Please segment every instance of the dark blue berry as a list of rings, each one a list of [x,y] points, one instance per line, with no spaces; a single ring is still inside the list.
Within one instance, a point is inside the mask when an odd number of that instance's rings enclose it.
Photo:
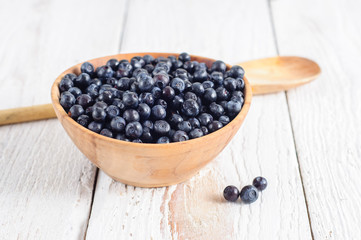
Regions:
[[[107,61],[106,65],[112,68],[112,70],[116,71],[118,68],[119,63],[117,59],[111,59]]]
[[[172,113],[169,118],[168,120],[171,125],[172,126],[174,127],[178,125],[179,123],[183,121],[183,119],[179,114],[173,113]]]
[[[223,87],[218,87],[216,90],[217,96],[217,100],[219,101],[228,100],[230,97],[230,93]]]
[[[111,105],[107,107],[106,111],[108,119],[112,119],[118,116],[119,116],[120,112],[120,110],[117,106]]]
[[[172,101],[172,108],[173,110],[177,110],[181,109],[182,105],[184,102],[184,100],[182,96],[178,95],[176,95]]]
[[[243,91],[245,86],[245,82],[244,82],[243,78],[237,78],[236,80],[237,90],[242,90]]]
[[[179,78],[173,78],[171,82],[170,81],[170,85],[176,92],[178,94],[184,91],[185,87],[185,85],[184,80],[183,80]]]
[[[76,98],[82,94],[82,92],[79,88],[75,87],[72,87],[67,90]]]
[[[152,64],[153,60],[154,62],[154,57],[150,55],[145,55],[144,54],[143,59],[146,65],[147,64]]]
[[[157,99],[155,103],[155,105],[160,105],[164,108],[167,109],[168,105],[166,101],[163,99]]]
[[[145,120],[149,118],[151,114],[151,108],[145,103],[140,103],[137,109],[138,113],[139,113],[140,117],[141,120]]]
[[[212,114],[214,118],[218,119],[220,116],[224,114],[224,109],[221,105],[217,104],[214,102],[209,105],[209,110],[211,114]]]
[[[172,138],[173,142],[180,142],[189,140],[189,137],[186,132],[179,130],[175,132]]]
[[[205,90],[209,88],[213,88],[214,87],[214,83],[212,81],[206,80],[208,81],[204,81],[202,84]]]
[[[189,72],[189,73],[193,73],[194,72],[194,68],[195,66],[194,62],[190,61],[186,61],[188,62],[184,62],[183,67],[183,68]]]
[[[93,78],[93,80],[92,78],[90,84],[94,84],[99,87],[102,85],[102,81],[101,80],[97,78]]]
[[[235,65],[234,67],[233,65],[229,71],[230,77],[237,78],[243,78],[244,76],[245,71],[244,70],[241,66]]]
[[[95,121],[91,122],[88,126],[88,129],[94,132],[99,133],[100,133],[100,132],[103,127],[103,123],[99,122],[96,122]]]
[[[236,80],[233,78],[229,78],[231,77],[227,78],[224,81],[224,86],[228,91],[232,92],[236,90],[237,86]]]
[[[73,73],[69,73],[67,74],[62,78],[68,78],[73,81],[74,81],[77,76],[78,75],[76,75]]]
[[[162,95],[162,90],[158,87],[153,87],[152,91],[151,89],[151,94],[153,95],[154,99],[159,99]]]
[[[154,127],[154,131],[157,135],[164,136],[168,134],[170,130],[171,129],[169,123],[164,120],[157,120],[156,122],[155,120]]]
[[[123,77],[121,78],[117,81],[117,85],[116,85],[118,89],[126,91],[127,90],[129,90],[130,86],[130,79],[127,77]]]
[[[222,61],[218,60],[214,62],[213,63],[211,67],[211,71],[213,72],[215,71],[224,73],[226,71],[227,67],[225,63]]]
[[[183,131],[187,133],[191,131],[192,130],[192,126],[189,121],[181,121],[183,122],[178,123],[177,127],[179,131],[180,130]]]
[[[151,90],[153,88],[154,82],[153,78],[149,76],[144,76],[146,77],[141,78],[138,83],[139,90],[142,92],[146,92]]]
[[[162,89],[167,86],[167,85],[169,82],[169,78],[166,74],[162,73],[157,73],[159,74],[154,75],[153,80],[154,78],[154,85],[160,88],[161,89]]]
[[[241,110],[242,106],[241,102],[237,101],[229,101],[227,104],[227,111],[230,116],[234,116],[238,114]]]
[[[199,120],[201,125],[204,126],[208,126],[212,121],[213,123],[213,116],[211,114],[207,113],[203,113],[198,116],[198,120]]]
[[[138,112],[136,110],[132,109],[128,109],[124,111],[123,116],[123,117],[128,123],[131,122],[139,121],[140,120],[140,116]]]
[[[223,126],[227,125],[230,121],[230,118],[228,116],[224,115],[223,115],[219,117],[218,121],[222,123]]]
[[[202,126],[201,129],[203,133],[203,135],[207,135],[209,132],[208,128],[206,126]]]
[[[167,85],[164,89],[163,87],[162,94],[162,98],[168,101],[172,100],[175,96],[175,91],[172,87],[168,86]]]
[[[130,62],[133,67],[136,68],[142,68],[145,64],[145,62],[142,57],[138,56],[136,56],[132,58]]]
[[[193,91],[196,95],[201,96],[203,95],[205,90],[202,84],[203,83],[197,82],[196,82],[192,84],[192,93]]]
[[[120,133],[115,135],[115,139],[121,140],[124,141],[130,142],[130,141],[126,136],[125,134]]]
[[[164,107],[160,105],[156,105],[152,107],[152,111],[151,114],[154,119],[157,120],[165,119],[166,115],[166,111]]]
[[[134,143],[142,143],[144,142],[140,139],[135,139],[131,141]]]
[[[152,64],[148,64],[144,66],[144,69],[147,70],[148,73],[152,73],[154,70],[154,66]]]
[[[143,129],[143,132],[141,138],[142,141],[146,143],[150,143],[153,142],[153,137],[151,129],[147,127],[143,127],[142,125]]]
[[[197,128],[193,129],[191,132],[190,130],[189,136],[192,140],[193,139],[201,137],[205,134],[203,132],[200,128]]]
[[[198,119],[194,117],[193,118],[189,118],[188,120],[192,127],[192,129],[198,128],[200,127],[200,123]]]
[[[100,131],[100,135],[101,135],[112,138],[113,137],[113,133],[108,129],[105,128]]]
[[[107,90],[103,91],[101,94],[100,92],[99,98],[103,101],[108,104],[111,104],[113,102],[114,98],[115,98],[110,90]]]
[[[59,88],[62,92],[67,91],[74,86],[74,85],[73,81],[69,78],[67,78],[63,77],[59,84]]]
[[[100,102],[96,102],[93,106],[95,109],[95,107],[99,107],[105,110],[108,106],[105,102],[99,101]]]
[[[70,109],[68,113],[68,117],[69,116],[74,119],[76,119],[85,112],[82,106],[80,105],[73,105]]]
[[[67,92],[63,92],[62,96],[61,94],[60,103],[62,107],[66,110],[70,109],[75,103],[76,99],[75,98],[71,93],[66,91]]]
[[[207,80],[208,79],[208,75],[206,70],[205,69],[201,69],[199,70],[194,72],[193,79],[194,77],[194,81],[201,82],[203,82]]]
[[[262,190],[266,189],[267,185],[268,185],[267,181],[264,177],[258,176],[260,177],[256,177],[253,181],[253,186],[257,188],[260,191],[264,191]]]
[[[217,95],[216,91],[212,88],[207,88],[204,93],[203,98],[207,103],[215,102],[217,99]]]
[[[198,115],[200,109],[198,103],[195,101],[191,99],[189,99],[185,101],[184,102],[182,105],[182,111],[185,115],[190,117],[194,117]]]
[[[161,136],[163,137],[160,137],[157,141],[158,144],[170,143],[170,139],[166,136]]]
[[[132,139],[136,139],[140,137],[142,135],[143,131],[142,125],[138,122],[131,122],[127,124],[125,130],[126,136],[132,138]]]
[[[89,74],[85,73],[81,73],[74,81],[74,85],[79,88],[82,89],[86,89],[91,83],[91,78]]]
[[[208,125],[208,129],[210,133],[214,132],[223,127],[223,124],[221,122],[217,121],[214,121]]]
[[[125,105],[124,105],[122,100],[117,98],[115,98],[112,103],[112,105],[113,105],[119,108],[120,112],[122,113],[125,109]]]
[[[123,100],[123,104],[124,104],[126,108],[135,108],[137,107],[139,102],[138,99],[138,95],[134,92],[124,92],[122,99]]]
[[[125,122],[124,118],[118,116],[116,117],[115,117],[111,120],[110,125],[111,129],[115,132],[120,132],[124,131],[126,124],[126,120]]]
[[[102,67],[97,68],[96,73],[97,73],[97,77],[101,79],[105,79],[108,78],[113,77],[114,72],[111,67],[110,67],[106,65],[104,66],[100,66]]]
[[[107,115],[105,110],[103,108],[99,107],[94,107],[96,108],[93,108],[92,116],[95,121],[100,122],[104,121]]]
[[[89,125],[90,121],[90,117],[87,115],[80,115],[77,120],[78,123],[84,127],[87,127]]]
[[[183,63],[191,60],[191,58],[189,54],[184,52],[182,53],[178,56],[178,60],[182,61]]]
[[[212,72],[210,76],[211,77],[210,80],[217,86],[221,86],[223,83],[223,74],[220,72]]]
[[[191,99],[196,101],[197,99],[197,95],[195,93],[191,92],[187,92],[186,94],[185,92],[184,99],[185,100]]]
[[[249,204],[255,202],[258,198],[258,189],[251,185],[246,185],[248,186],[243,187],[239,195],[241,199],[244,203]]]
[[[86,73],[90,75],[91,76],[95,75],[94,74],[94,67],[91,63],[87,62],[84,62],[81,66],[81,71],[82,73]]]
[[[147,120],[142,123],[143,128],[150,128],[148,129],[153,130],[154,126],[153,122],[149,120]]]
[[[234,202],[238,199],[239,195],[239,191],[237,187],[230,185],[232,186],[228,186],[224,189],[223,194],[224,198],[228,201]]]

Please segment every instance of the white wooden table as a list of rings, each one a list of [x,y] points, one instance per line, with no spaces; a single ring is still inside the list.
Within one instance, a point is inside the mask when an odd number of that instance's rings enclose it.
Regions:
[[[254,97],[250,112],[242,128],[226,149],[210,164],[189,181],[174,186],[154,189],[135,188],[114,181],[90,163],[73,145],[57,119],[0,127],[0,239],[319,239],[361,239],[361,86],[360,73],[361,51],[361,5],[359,0],[336,1],[242,0],[213,1],[123,0],[90,1],[50,0],[8,1],[0,0],[0,109],[46,103],[50,102],[50,86],[57,75],[71,65],[91,58],[123,52],[144,52],[149,51],[184,52],[220,59],[232,63],[279,54],[304,56],[318,61],[323,71],[321,77],[309,85],[285,92]],[[223,202],[222,193],[225,186],[232,184],[241,187],[249,183],[258,175],[268,178],[269,186],[253,205]]]

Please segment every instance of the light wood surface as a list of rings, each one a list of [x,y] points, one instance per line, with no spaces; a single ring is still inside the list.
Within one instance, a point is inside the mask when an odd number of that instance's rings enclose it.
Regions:
[[[171,185],[186,181],[217,156],[231,140],[237,132],[244,120],[248,112],[250,105],[252,96],[251,87],[246,77],[244,77],[245,86],[244,89],[244,103],[240,112],[229,124],[218,130],[203,137],[182,142],[166,144],[152,144],[136,143],[121,141],[100,135],[80,125],[70,117],[60,104],[59,100],[60,96],[59,84],[64,75],[71,73],[79,74],[81,63],[71,67],[58,76],[53,85],[51,91],[52,103],[57,117],[74,143],[85,156],[103,171],[116,180],[129,185],[143,187],[159,187]],[[175,53],[147,53],[131,53],[114,55],[88,60],[95,68],[105,65],[109,59],[127,59],[129,62],[133,57],[138,56],[150,55],[155,58],[173,56],[179,56]],[[210,68],[215,60],[203,57],[191,55],[191,60],[205,63]],[[229,70],[232,65],[226,64]]]
[[[284,239],[360,239],[360,162],[360,92],[358,66],[360,59],[360,2],[355,0],[339,1],[293,1],[279,0],[271,2],[280,55],[300,55],[314,60],[321,64],[322,74],[316,81],[288,92],[253,97],[249,113],[241,129],[220,155],[189,181],[175,186],[151,189],[136,188],[116,182],[93,166],[74,146],[57,120],[50,120],[0,127],[0,239]],[[114,54],[118,51],[127,52],[177,52],[184,51],[233,63],[278,55],[273,39],[269,5],[266,0],[196,1],[105,1],[101,3],[94,1],[3,1],[0,10],[0,61],[1,65],[0,110],[50,102],[49,90],[55,77],[66,68],[87,59]],[[222,201],[222,192],[225,186],[231,184],[241,187],[249,183],[259,174],[268,178],[269,186],[254,204],[229,203]]]

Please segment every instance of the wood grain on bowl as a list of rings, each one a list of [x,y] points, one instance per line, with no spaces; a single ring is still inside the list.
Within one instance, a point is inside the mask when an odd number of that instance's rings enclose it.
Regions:
[[[62,77],[68,73],[72,73],[79,74],[81,64],[77,64],[64,72],[56,79],[52,87],[51,92],[52,103],[57,116],[66,131],[74,143],[85,156],[111,177],[118,181],[135,186],[146,187],[156,187],[172,185],[182,182],[190,178],[220,153],[237,132],[249,110],[252,94],[249,83],[245,77],[245,102],[241,111],[229,124],[217,131],[203,137],[183,142],[164,144],[151,144],[127,142],[109,138],[93,132],[83,127],[68,116],[59,102],[59,92],[58,85]],[[122,59],[130,59],[135,56],[141,56],[149,54],[156,58],[161,56],[166,57],[170,55],[176,56],[179,54],[165,53],[127,53],[98,58],[88,61],[96,67],[103,65],[111,58]],[[209,66],[216,60],[191,55],[192,59],[200,62],[204,62]],[[228,69],[232,66],[227,65]]]

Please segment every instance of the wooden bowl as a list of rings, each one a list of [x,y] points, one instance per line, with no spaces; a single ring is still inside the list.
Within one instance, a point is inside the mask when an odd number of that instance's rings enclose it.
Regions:
[[[177,143],[161,144],[133,143],[110,138],[101,135],[93,132],[82,126],[68,116],[59,102],[59,92],[58,85],[64,75],[68,73],[72,73],[79,74],[81,63],[68,69],[58,76],[53,85],[51,91],[51,97],[53,106],[56,113],[57,117],[74,143],[84,155],[98,167],[111,177],[116,180],[126,184],[142,187],[157,187],[173,185],[184,181],[190,178],[220,153],[230,141],[239,129],[249,109],[252,95],[251,86],[245,77],[245,103],[240,113],[227,125],[219,130],[205,136],[199,138]],[[131,53],[127,54],[120,54],[93,59],[88,61],[96,67],[106,64],[108,60],[113,58],[120,59],[130,59],[135,56],[141,56],[149,54],[156,58],[161,56],[166,57],[170,55],[178,56],[178,54],[170,53]],[[209,66],[216,60],[192,55],[190,59],[205,63]],[[227,68],[232,67],[227,64]]]

